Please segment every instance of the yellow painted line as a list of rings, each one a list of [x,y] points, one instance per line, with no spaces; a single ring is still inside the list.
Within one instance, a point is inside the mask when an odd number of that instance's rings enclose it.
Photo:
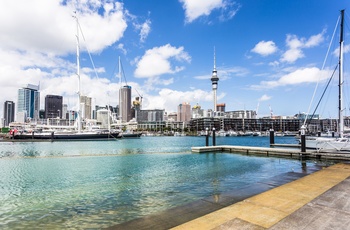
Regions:
[[[188,229],[211,229],[219,227],[224,224],[235,219],[239,219],[247,222],[253,225],[263,228],[269,228],[325,192],[341,182],[350,176],[350,164],[337,164],[316,172],[297,180],[265,192],[224,208],[173,228],[177,230]],[[234,226],[238,228],[239,230],[239,226]]]

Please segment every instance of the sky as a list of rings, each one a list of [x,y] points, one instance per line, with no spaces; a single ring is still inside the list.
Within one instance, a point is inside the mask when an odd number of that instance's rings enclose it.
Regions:
[[[289,116],[299,113],[312,113],[319,98],[338,61],[339,31],[336,27],[341,10],[345,8],[344,77],[349,76],[347,53],[350,49],[346,42],[350,39],[349,15],[350,1],[340,0],[168,0],[127,0],[123,1],[107,0],[0,0],[0,117],[3,117],[3,103],[8,100],[17,103],[18,89],[24,87],[28,84],[40,85],[41,109],[44,109],[45,95],[62,95],[64,104],[68,104],[68,109],[77,109],[79,85],[76,71],[76,42],[77,26],[75,14],[79,22],[81,94],[92,98],[93,105],[118,105],[118,89],[125,84],[132,86],[132,98],[142,97],[142,109],[165,109],[166,113],[176,112],[179,104],[187,102],[193,106],[198,103],[203,109],[213,109],[213,94],[210,80],[214,65],[214,51],[216,58],[216,67],[219,79],[217,94],[217,103],[226,103],[226,111],[245,110],[257,110],[258,117],[274,115]],[[332,80],[317,113],[325,118],[337,118],[337,82]],[[350,99],[350,95],[347,91],[349,84],[345,79],[344,99]],[[346,116],[350,114],[350,102],[344,102]],[[119,77],[118,60],[120,56],[123,76]]]

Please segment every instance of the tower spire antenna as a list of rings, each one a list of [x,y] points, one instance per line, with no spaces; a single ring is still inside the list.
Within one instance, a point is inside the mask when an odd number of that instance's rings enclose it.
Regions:
[[[216,71],[216,54],[215,45],[214,48],[214,71]]]
[[[216,64],[216,56],[215,45],[214,47],[214,68],[212,72],[212,76],[211,78],[213,94],[214,108],[214,112],[218,111],[217,110],[217,88],[219,79],[217,75]]]

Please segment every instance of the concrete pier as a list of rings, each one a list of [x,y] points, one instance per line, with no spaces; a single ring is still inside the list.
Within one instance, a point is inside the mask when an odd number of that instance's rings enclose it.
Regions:
[[[193,153],[219,152],[231,152],[240,153],[248,155],[259,155],[281,157],[285,157],[298,159],[302,156],[309,158],[319,159],[334,160],[339,160],[343,161],[346,160],[350,160],[350,152],[345,152],[341,151],[337,152],[319,152],[315,150],[307,150],[303,153],[300,149],[294,148],[288,148],[291,146],[286,146],[286,148],[255,147],[249,146],[240,146],[222,145],[220,146],[214,146],[196,147],[192,147],[191,149]]]
[[[318,229],[349,229],[350,223],[350,200],[349,196],[350,184],[350,164],[338,164],[314,173],[305,177],[244,200],[201,217],[173,228],[177,230],[188,229],[218,229],[222,230],[231,229]]]

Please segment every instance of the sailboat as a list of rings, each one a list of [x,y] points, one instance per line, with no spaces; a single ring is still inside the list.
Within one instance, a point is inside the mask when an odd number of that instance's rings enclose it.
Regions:
[[[25,140],[31,139],[42,140],[68,141],[75,140],[106,140],[110,139],[113,140],[120,137],[119,135],[120,131],[116,130],[111,131],[110,127],[104,130],[100,129],[95,130],[91,131],[82,131],[81,129],[82,127],[80,103],[80,58],[79,37],[79,25],[78,18],[75,14],[75,16],[77,27],[77,32],[76,36],[77,46],[76,56],[77,60],[77,74],[79,83],[78,90],[78,114],[76,123],[77,125],[77,130],[69,131],[60,131],[52,130],[49,132],[43,132],[40,130],[32,130],[29,132],[25,130],[19,131],[13,131],[10,133],[12,139]],[[108,121],[109,119],[110,111],[108,107]]]
[[[343,77],[343,61],[344,37],[343,39],[344,31],[344,11],[346,10],[341,10],[340,38],[339,57],[339,90],[338,123],[338,130],[339,136],[338,138],[316,137],[306,137],[305,144],[306,148],[310,148],[315,149],[319,151],[350,151],[350,138],[344,137],[344,133],[343,104],[343,86],[344,82]]]

